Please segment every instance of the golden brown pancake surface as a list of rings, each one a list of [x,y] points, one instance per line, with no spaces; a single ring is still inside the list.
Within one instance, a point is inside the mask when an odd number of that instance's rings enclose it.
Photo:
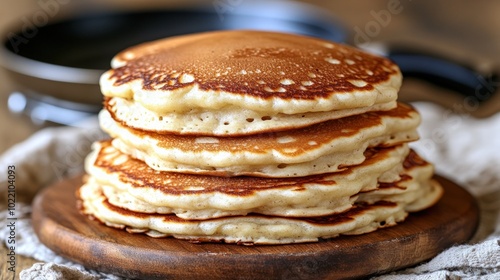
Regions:
[[[374,90],[373,85],[385,81],[398,72],[396,65],[387,59],[371,55],[348,46],[334,43],[319,39],[279,33],[255,31],[224,31],[226,32],[209,33],[172,38],[132,48],[117,56],[116,60],[126,62],[126,64],[113,70],[111,76],[116,86],[138,79],[143,80],[143,89],[173,91],[196,83],[203,90],[218,90],[266,99],[279,97],[286,100],[326,98],[333,92],[343,92],[348,93],[353,91]]]

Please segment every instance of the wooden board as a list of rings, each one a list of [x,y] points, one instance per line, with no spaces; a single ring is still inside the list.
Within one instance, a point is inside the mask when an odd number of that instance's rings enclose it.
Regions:
[[[90,268],[128,277],[147,279],[334,279],[363,277],[387,272],[414,265],[431,258],[452,245],[465,242],[470,239],[477,227],[479,211],[473,197],[459,186],[441,177],[436,177],[443,185],[445,189],[444,197],[432,208],[409,216],[405,222],[394,227],[382,229],[368,234],[356,236],[344,236],[315,243],[288,245],[276,245],[246,246],[230,244],[195,244],[171,238],[154,239],[141,234],[131,234],[121,230],[106,227],[79,214],[76,208],[75,192],[81,181],[81,176],[63,181],[42,191],[34,201],[32,218],[35,231],[42,242],[57,253]]]

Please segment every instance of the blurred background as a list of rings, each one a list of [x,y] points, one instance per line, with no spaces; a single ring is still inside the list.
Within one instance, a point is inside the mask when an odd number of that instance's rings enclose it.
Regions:
[[[146,38],[162,37],[166,35],[221,28],[260,28],[302,33],[338,41],[369,49],[399,60],[406,76],[399,96],[405,101],[428,100],[474,117],[483,118],[500,111],[500,99],[497,94],[500,44],[500,1],[480,0],[431,1],[401,0],[307,1],[195,0],[87,0],[0,0],[0,32],[3,46],[0,55],[0,149],[1,153],[43,127],[77,123],[98,111],[101,97],[97,85],[99,73],[107,69],[112,55],[131,44]],[[127,13],[140,11],[175,12],[161,17],[154,16],[106,18],[106,13]],[[96,18],[78,23],[70,20],[88,14],[97,14]],[[186,11],[202,6],[204,15],[179,13],[179,9]],[[31,266],[32,260],[19,257],[18,270]],[[56,22],[61,22],[58,28],[49,29]],[[63,68],[53,66],[59,63]],[[6,270],[3,265],[0,274]]]

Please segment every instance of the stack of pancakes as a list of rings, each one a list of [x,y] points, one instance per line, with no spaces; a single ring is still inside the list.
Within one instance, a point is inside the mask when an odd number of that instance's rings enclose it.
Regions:
[[[135,46],[120,53],[112,60],[112,68],[101,77],[101,88],[105,97],[104,108],[99,115],[101,127],[112,136],[110,140],[96,143],[86,162],[87,180],[78,192],[81,211],[109,226],[124,228],[131,232],[142,232],[155,237],[170,236],[195,242],[212,241],[245,244],[279,244],[315,241],[344,234],[362,234],[403,221],[410,212],[422,210],[434,204],[442,194],[441,186],[433,180],[433,165],[421,159],[407,144],[418,139],[419,114],[411,107],[396,101],[402,78],[398,67],[385,58],[377,57],[347,46],[313,38],[287,34],[257,31],[220,31],[175,37]]]

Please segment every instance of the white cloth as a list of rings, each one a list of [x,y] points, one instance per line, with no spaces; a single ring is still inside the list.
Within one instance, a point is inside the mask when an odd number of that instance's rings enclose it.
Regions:
[[[411,144],[422,156],[435,164],[438,173],[457,182],[475,196],[480,206],[481,216],[479,228],[472,240],[467,244],[452,247],[444,251],[428,262],[414,267],[375,277],[376,280],[437,279],[500,279],[500,113],[486,119],[476,119],[462,115],[455,114],[449,110],[427,103],[415,103],[424,120],[420,128],[421,141]],[[7,165],[15,165],[18,172],[16,192],[24,192],[32,195],[41,188],[60,178],[82,170],[82,160],[89,150],[90,144],[96,139],[104,137],[97,126],[91,129],[65,128],[51,128],[38,133],[4,153],[0,158],[0,170],[7,170]],[[39,242],[33,231],[29,217],[31,206],[18,204],[17,237],[16,254],[32,257],[43,262],[21,272],[21,279],[64,279],[69,275],[74,279],[124,279],[120,277],[89,270],[57,255]],[[0,212],[0,238],[6,241],[8,234],[5,224],[7,212]],[[6,172],[0,172],[1,195],[5,195],[6,185]]]
[[[91,280],[95,280],[100,278],[85,272],[83,272],[73,267],[64,265],[60,265],[53,263],[36,263],[29,269],[23,270],[20,274],[20,279],[41,280],[69,279]]]

